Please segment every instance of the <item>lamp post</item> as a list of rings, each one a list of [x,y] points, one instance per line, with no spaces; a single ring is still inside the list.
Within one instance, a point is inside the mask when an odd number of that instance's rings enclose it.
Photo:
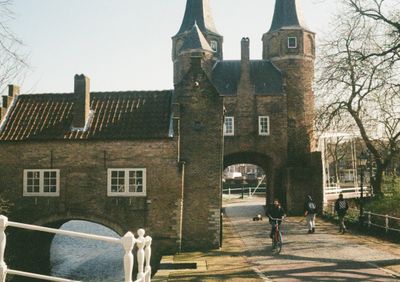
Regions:
[[[366,152],[362,151],[358,158],[358,165],[360,168],[360,186],[361,190],[360,199],[360,204],[359,223],[362,228],[364,221],[364,171],[367,163],[368,157],[368,156]]]

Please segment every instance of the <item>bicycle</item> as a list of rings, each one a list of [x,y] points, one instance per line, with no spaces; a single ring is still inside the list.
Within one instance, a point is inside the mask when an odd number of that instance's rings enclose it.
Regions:
[[[284,219],[274,218],[270,217],[270,218],[274,223],[275,226],[273,227],[275,228],[273,233],[272,244],[272,252],[276,254],[278,254],[281,252],[283,243],[282,234],[279,227],[279,221],[282,222],[283,220]]]

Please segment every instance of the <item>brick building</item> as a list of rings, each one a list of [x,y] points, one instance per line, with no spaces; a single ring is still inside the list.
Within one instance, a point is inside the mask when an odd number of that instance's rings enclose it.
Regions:
[[[296,0],[276,0],[275,13],[270,30],[263,35],[263,59],[250,61],[248,38],[242,38],[241,60],[223,61],[223,38],[217,31],[213,22],[208,0],[187,0],[184,18],[178,33],[173,38],[174,90],[160,91],[90,92],[90,80],[85,75],[75,75],[74,93],[20,94],[17,86],[10,85],[8,96],[3,97],[0,130],[0,192],[15,204],[9,218],[58,228],[67,220],[80,219],[96,222],[109,227],[121,234],[142,227],[166,250],[212,248],[220,244],[221,181],[223,168],[233,164],[248,163],[258,165],[266,172],[268,181],[268,200],[279,196],[292,212],[300,211],[302,204],[298,199],[309,192],[322,201],[320,166],[318,156],[312,153],[314,50],[314,33],[307,28],[298,14]]]

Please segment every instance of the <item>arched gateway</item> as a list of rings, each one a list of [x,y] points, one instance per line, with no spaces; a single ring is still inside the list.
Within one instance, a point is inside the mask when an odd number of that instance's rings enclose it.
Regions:
[[[313,153],[313,123],[314,101],[312,87],[314,72],[314,33],[307,28],[297,12],[297,2],[293,0],[277,0],[271,29],[263,35],[263,59],[250,60],[248,38],[242,38],[241,60],[223,60],[222,44],[224,39],[217,31],[213,22],[208,0],[187,0],[184,18],[178,33],[173,38],[174,90],[159,91],[90,92],[89,79],[83,75],[75,75],[74,93],[56,93],[35,95],[19,94],[18,87],[11,85],[0,112],[0,192],[15,205],[9,215],[10,220],[30,223],[57,224],[73,218],[91,220],[111,227],[119,233],[144,228],[158,247],[168,251],[215,248],[220,244],[221,185],[223,168],[238,162],[253,163],[263,168],[268,174],[268,202],[273,196],[281,198],[290,213],[301,213],[304,195],[311,194],[322,203],[321,161],[318,153]]]

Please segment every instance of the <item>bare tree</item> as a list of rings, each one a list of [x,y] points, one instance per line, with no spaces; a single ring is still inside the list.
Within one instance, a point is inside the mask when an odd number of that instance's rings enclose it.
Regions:
[[[23,70],[27,67],[26,60],[26,56],[22,53],[22,49],[23,45],[22,41],[18,38],[15,35],[9,27],[10,22],[13,18],[14,15],[11,9],[12,1],[10,0],[0,0],[0,94],[8,84],[15,81],[18,78],[22,76]]]
[[[27,66],[25,61],[26,57],[22,53],[23,44],[12,32],[9,27],[9,23],[13,18],[13,14],[10,8],[12,4],[12,0],[0,0],[0,94],[8,84],[15,81],[18,77],[22,77],[23,71]],[[11,208],[12,204],[4,198],[4,195],[0,195],[0,214],[8,213]]]
[[[345,125],[346,130],[353,129],[357,130],[376,164],[376,172],[371,182],[375,193],[381,194],[381,186],[383,173],[400,150],[400,99],[399,72],[400,59],[399,54],[400,33],[399,24],[400,14],[398,1],[384,0],[342,0],[344,10],[337,16],[336,23],[330,37],[326,39],[322,46],[318,64],[319,73],[317,82],[319,102],[320,106],[318,119],[323,128],[333,128],[337,129],[337,125]],[[389,3],[398,8],[397,11],[389,10]]]
[[[360,53],[360,56],[366,57],[366,58],[374,56],[385,56],[390,55],[396,60],[400,60],[400,23],[399,18],[400,14],[400,4],[392,1],[378,0],[349,0],[347,4],[358,14],[355,15],[359,18],[371,19],[384,26],[386,30],[385,43],[380,45],[382,48],[373,52],[365,54]]]

